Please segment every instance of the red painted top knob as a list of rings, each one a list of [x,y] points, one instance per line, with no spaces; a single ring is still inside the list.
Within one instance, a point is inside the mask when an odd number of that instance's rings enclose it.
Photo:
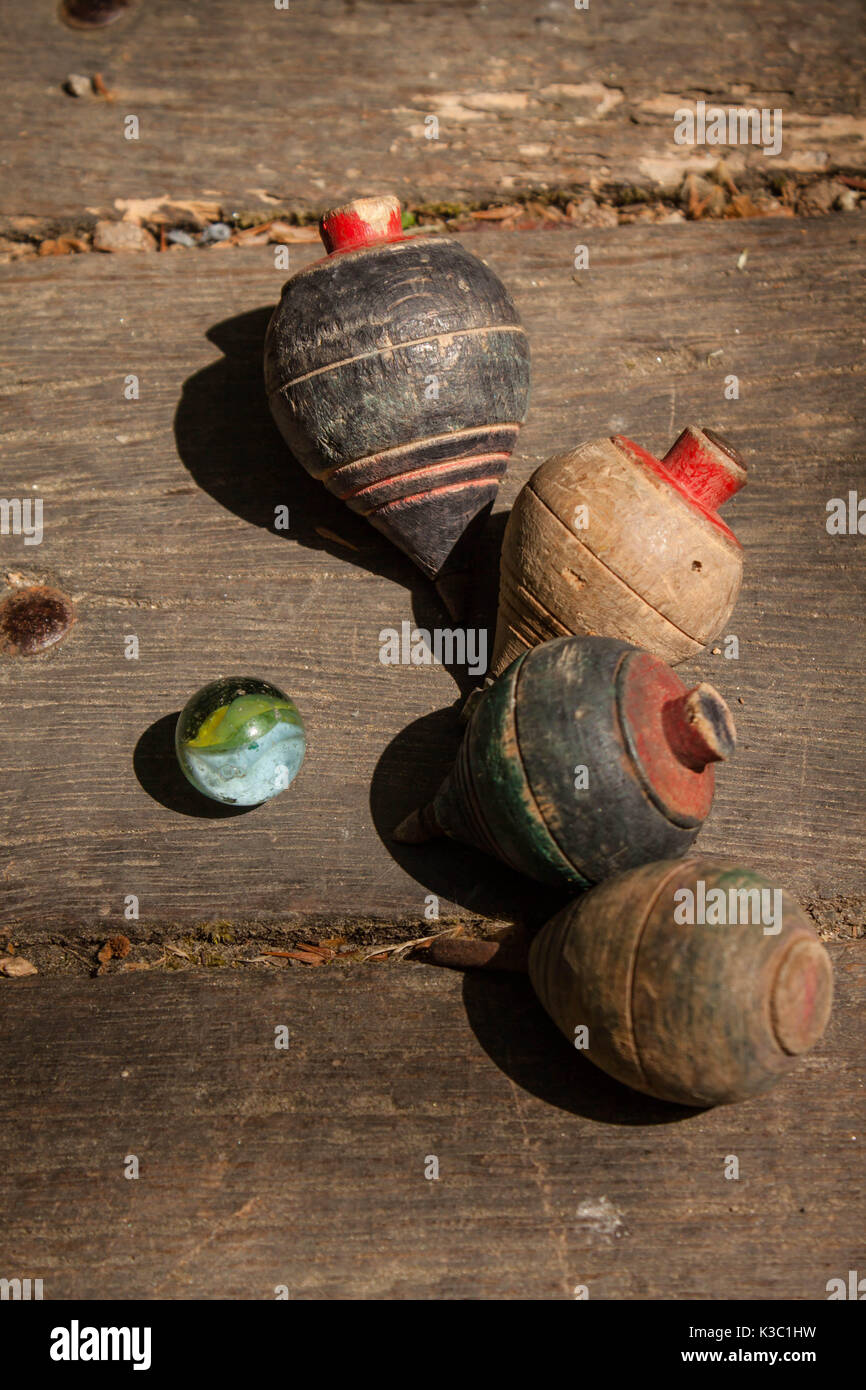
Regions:
[[[319,222],[320,236],[329,254],[402,239],[403,234],[400,201],[391,195],[357,199],[323,214]]]
[[[733,447],[712,430],[690,426],[684,429],[661,461],[655,460],[649,452],[622,436],[615,436],[614,441],[657,469],[684,495],[720,525],[724,525],[715,514],[715,510],[746,483],[747,473],[741,457]]]

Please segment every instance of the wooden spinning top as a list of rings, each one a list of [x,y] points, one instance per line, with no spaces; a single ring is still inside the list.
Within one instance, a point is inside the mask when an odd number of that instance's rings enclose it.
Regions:
[[[719,632],[733,609],[741,583],[743,550],[715,510],[747,481],[744,463],[735,450],[711,430],[687,427],[661,461],[622,435],[598,440],[542,463],[518,495],[507,525],[502,546],[499,611],[491,672],[497,676],[526,648],[567,633],[601,634],[633,642],[674,665],[693,655]]]
[[[649,860],[686,854],[711,807],[714,785],[713,763],[730,755],[735,745],[735,729],[726,703],[711,686],[702,683],[689,691],[674,672],[657,658],[615,639],[567,637],[538,646],[514,662],[506,673],[477,697],[456,762],[431,804],[407,818],[394,833],[396,839],[413,844],[443,834],[480,848],[539,881],[585,886]]]
[[[833,996],[830,960],[799,905],[787,893],[746,868],[699,858],[685,860],[650,863],[604,883],[560,911],[537,936],[530,949],[529,968],[533,986],[547,1011],[573,1045],[579,1028],[587,1028],[585,1055],[600,1068],[631,1087],[659,1098],[693,1106],[710,1106],[744,1099],[769,1087],[819,1040],[828,1020]]]
[[[323,215],[319,229],[329,256],[299,271],[285,285],[267,331],[264,362],[267,393],[274,419],[294,455],[312,475],[380,530],[435,581],[452,612],[459,617],[475,531],[494,500],[528,405],[529,346],[512,300],[495,273],[454,240],[430,236],[404,237],[397,198],[362,198]]]

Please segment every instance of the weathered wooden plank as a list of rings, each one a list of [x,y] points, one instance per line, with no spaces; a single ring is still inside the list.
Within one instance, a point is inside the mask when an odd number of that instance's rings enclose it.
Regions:
[[[408,0],[328,0],[239,6],[230,0],[189,1],[181,10],[169,0],[144,0],[118,25],[90,34],[67,29],[58,21],[56,0],[5,7],[0,128],[5,155],[0,214],[61,217],[114,210],[117,199],[215,199],[226,211],[278,205],[308,212],[361,193],[392,192],[420,203],[472,201],[523,192],[623,183],[649,189],[676,187],[686,169],[711,168],[720,150],[674,143],[674,111],[697,101],[782,109],[782,151],[770,159],[755,145],[728,150],[735,175],[863,169],[866,127],[860,108],[862,28],[857,0],[818,9],[806,0],[751,0],[734,6],[707,6],[703,0],[661,0],[649,7],[617,0],[579,10],[568,0],[497,0]],[[115,100],[70,97],[61,88],[68,74],[101,72]],[[139,139],[124,138],[124,118],[138,116]],[[438,138],[431,140],[430,116],[438,120]]]
[[[45,1299],[271,1299],[282,1284],[293,1298],[569,1298],[584,1284],[591,1299],[825,1299],[827,1280],[862,1267],[862,1050],[856,1024],[864,1003],[862,951],[832,945],[839,996],[828,1036],[788,1079],[762,1098],[709,1112],[691,1112],[637,1096],[579,1059],[542,1012],[525,977],[441,972],[423,965],[288,972],[279,979],[222,974],[6,983],[1,1015],[5,1080],[0,1096],[0,1266],[5,1277],[42,1278]],[[724,1178],[729,1155],[739,1159],[739,1179]],[[273,1045],[280,1025],[290,1030],[287,1051]],[[140,1161],[138,1180],[124,1177],[130,1154]],[[424,1179],[431,1154],[439,1160],[439,1180]]]
[[[437,785],[458,744],[458,685],[441,666],[382,666],[379,633],[406,621],[440,627],[444,614],[414,566],[290,462],[264,405],[260,356],[264,327],[281,282],[268,247],[241,251],[32,261],[0,271],[7,334],[1,380],[7,419],[3,495],[45,499],[42,545],[0,536],[3,575],[50,579],[75,598],[79,621],[67,641],[38,659],[0,659],[3,885],[0,919],[23,939],[65,931],[93,937],[113,925],[141,939],[208,922],[282,930],[314,922],[423,926],[426,895],[440,896],[442,917],[519,913],[535,891],[481,856],[453,845],[395,846],[388,832]],[[574,233],[478,234],[471,241],[513,290],[533,345],[531,412],[501,494],[504,507],[533,468],[550,453],[617,430],[661,454],[689,420],[716,428],[746,454],[752,480],[725,512],[747,549],[746,582],[728,631],[739,639],[739,659],[709,654],[680,671],[718,686],[739,724],[740,749],[722,773],[701,849],[739,858],[812,901],[822,923],[855,919],[862,896],[863,538],[826,533],[826,500],[866,488],[862,449],[862,354],[855,316],[865,223],[858,214],[801,223],[783,220],[585,233],[591,268],[573,270]],[[173,766],[172,718],[196,687],[224,672],[248,672],[273,681],[294,696],[308,724],[308,759],[291,791],[249,814],[208,818]],[[275,505],[289,505],[290,532],[274,531]],[[123,922],[126,895],[140,899],[140,919]],[[140,400],[123,398],[127,375],[139,377]],[[739,377],[739,400],[724,399],[728,375]],[[123,657],[128,635],[140,638],[138,660]],[[294,267],[316,254],[306,246],[292,251]]]

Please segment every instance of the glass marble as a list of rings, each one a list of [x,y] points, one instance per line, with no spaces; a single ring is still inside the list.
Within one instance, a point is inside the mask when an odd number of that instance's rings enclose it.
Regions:
[[[220,678],[200,689],[188,702],[179,716],[175,736],[176,754],[184,774],[196,789],[214,800],[229,805],[255,805],[271,798],[289,786],[300,769],[305,753],[306,741],[302,719],[294,702],[278,688],[254,677]]]

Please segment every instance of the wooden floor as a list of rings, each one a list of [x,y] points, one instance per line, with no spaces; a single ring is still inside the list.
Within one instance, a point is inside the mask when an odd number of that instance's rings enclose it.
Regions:
[[[221,975],[137,976],[88,982],[31,980],[17,983],[2,1013],[4,1083],[0,1096],[1,1266],[6,1273],[43,1278],[45,1298],[270,1299],[281,1284],[292,1298],[570,1299],[581,1284],[591,1299],[824,1299],[827,1280],[863,1267],[862,1040],[856,1009],[864,986],[862,952],[855,946],[832,946],[840,1002],[827,1038],[792,1076],[763,1098],[702,1114],[637,1097],[578,1059],[537,1005],[525,977],[457,974],[420,965],[299,971],[278,979]],[[275,1049],[275,1028],[289,1028],[288,1050]],[[739,1179],[724,1178],[729,1155],[739,1159]]]
[[[579,12],[570,0],[292,0],[287,10],[230,0],[141,0],[123,22],[97,33],[72,32],[55,22],[57,0],[4,7],[4,162],[0,214],[82,220],[89,212],[116,213],[118,200],[203,202],[233,210],[286,208],[308,213],[367,191],[389,192],[425,204],[457,204],[585,185],[648,189],[679,184],[684,171],[712,168],[719,150],[673,143],[674,113],[699,99],[783,110],[784,138],[781,152],[768,158],[760,146],[737,146],[725,152],[735,173],[815,174],[836,169],[866,172],[866,122],[860,106],[864,37],[859,0],[817,7],[808,0],[740,0],[734,5],[707,5],[704,0],[605,0]],[[114,99],[70,98],[61,88],[68,74],[100,72]],[[139,139],[124,139],[124,119],[138,116]]]
[[[3,497],[44,500],[43,543],[0,534],[0,598],[28,581],[52,583],[73,598],[78,618],[65,642],[37,658],[0,657],[0,938],[39,966],[35,979],[0,978],[0,1277],[43,1278],[46,1298],[271,1298],[279,1285],[295,1298],[573,1298],[758,1298],[824,1299],[827,1279],[866,1267],[862,1230],[864,887],[864,537],[827,534],[828,501],[864,494],[863,211],[829,215],[465,233],[511,288],[532,342],[532,406],[484,544],[474,624],[491,627],[501,526],[519,486],[549,453],[618,431],[661,454],[687,422],[717,428],[746,456],[750,483],[725,511],[746,550],[746,583],[726,634],[739,638],[738,659],[709,651],[680,672],[716,684],[732,707],[740,737],[699,846],[755,867],[794,890],[829,943],[838,982],[833,1024],[821,1047],[766,1098],[703,1115],[660,1106],[609,1083],[561,1042],[520,976],[458,975],[415,962],[355,965],[236,964],[264,948],[339,933],[350,944],[406,941],[432,929],[424,908],[439,899],[438,927],[542,918],[549,905],[533,887],[467,848],[397,846],[389,832],[446,771],[460,737],[458,709],[473,683],[464,670],[380,664],[383,628],[448,625],[429,585],[398,552],[293,466],[267,412],[261,380],[262,336],[283,279],[270,246],[134,255],[25,256],[0,265]],[[393,191],[417,205],[462,208],[532,196],[672,200],[684,172],[710,169],[719,152],[674,144],[672,112],[699,99],[783,108],[785,144],[777,163],[750,146],[725,153],[742,188],[841,176],[856,190],[866,170],[857,78],[858,5],[771,0],[721,7],[671,0],[647,7],[617,0],[578,13],[567,1],[329,0],[275,8],[143,0],[117,26],[89,35],[62,28],[51,0],[4,13],[0,261],[18,240],[169,205],[203,219],[285,211],[306,218],[358,192]],[[181,780],[171,747],[176,713],[197,687],[223,673],[256,673],[290,691],[308,724],[308,758],[291,792],[243,815],[207,805]],[[61,84],[71,74],[101,72],[114,99],[67,96]],[[94,980],[95,948],[122,930],[132,953]],[[235,943],[207,969],[171,974],[207,939]],[[290,247],[291,271],[319,254],[302,243]],[[123,140],[126,115],[139,115],[140,140]],[[740,1180],[724,1179],[726,1155],[739,1157]],[[278,505],[290,508],[288,533],[273,528]]]
[[[396,846],[389,833],[419,797],[434,790],[460,738],[456,702],[472,683],[439,667],[385,667],[379,660],[381,630],[447,622],[415,567],[290,462],[264,404],[260,375],[261,334],[281,280],[269,247],[218,254],[40,259],[0,269],[0,300],[8,331],[2,378],[11,438],[4,483],[12,496],[43,496],[45,538],[37,548],[12,535],[0,540],[6,571],[52,580],[75,599],[79,620],[66,642],[40,658],[0,662],[2,814],[9,853],[0,915],[22,935],[122,927],[126,896],[140,900],[131,936],[218,925],[270,929],[377,922],[416,932],[429,893],[439,895],[442,920],[521,915],[526,887],[467,849]],[[828,536],[826,501],[863,485],[863,344],[852,330],[866,243],[866,220],[853,214],[816,220],[758,219],[742,224],[619,228],[591,233],[590,270],[573,271],[574,232],[479,233],[470,240],[513,288],[534,348],[532,410],[504,486],[500,515],[534,467],[553,451],[618,431],[661,453],[688,421],[718,428],[747,456],[750,483],[727,510],[746,551],[746,583],[728,630],[740,639],[737,660],[709,653],[682,671],[716,683],[733,708],[741,745],[718,779],[718,797],[701,844],[783,879],[831,925],[835,899],[862,899],[862,752],[864,571],[859,536]],[[177,772],[171,740],[176,713],[200,684],[232,671],[256,673],[290,691],[307,721],[310,752],[292,792],[245,815],[213,815]],[[277,505],[290,507],[290,532],[273,531]],[[139,377],[140,399],[123,398],[127,374]],[[739,400],[724,399],[728,375],[739,378]],[[139,659],[124,659],[128,636],[139,637]],[[292,248],[298,266],[316,252]]]

